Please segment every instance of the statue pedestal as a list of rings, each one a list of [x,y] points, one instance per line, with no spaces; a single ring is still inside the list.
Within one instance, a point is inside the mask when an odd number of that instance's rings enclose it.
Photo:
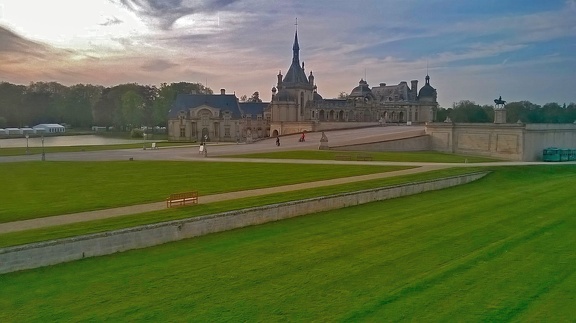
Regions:
[[[495,109],[494,112],[494,123],[497,124],[505,124],[506,122],[506,110],[502,108],[503,109]]]
[[[329,148],[328,143],[328,139],[324,132],[322,132],[322,136],[320,140],[319,150],[328,150]]]

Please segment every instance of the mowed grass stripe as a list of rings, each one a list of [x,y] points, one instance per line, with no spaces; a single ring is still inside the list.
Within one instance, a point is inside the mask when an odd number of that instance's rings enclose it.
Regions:
[[[482,169],[476,168],[451,168],[440,170],[381,179],[364,181],[338,185],[306,189],[278,194],[273,194],[197,205],[185,208],[174,208],[158,211],[135,214],[105,219],[17,232],[0,234],[0,247],[4,247],[76,236],[86,234],[95,233],[149,224],[193,217],[252,207],[298,200],[341,193],[388,186],[447,177],[462,174],[471,173]]]
[[[497,170],[487,178],[465,186],[307,216],[274,223],[216,234],[152,248],[1,276],[0,303],[0,318],[22,321],[41,320],[135,320],[262,321],[414,320],[423,321],[494,321],[526,318],[529,313],[546,313],[549,321],[560,321],[574,305],[574,298],[566,298],[559,313],[549,311],[559,307],[554,303],[573,286],[575,266],[573,246],[575,225],[572,211],[576,207],[572,192],[565,188],[572,182],[574,168],[520,167]],[[506,207],[501,200],[535,192],[548,203],[536,211],[532,203],[515,203],[514,207]]]
[[[130,205],[162,201],[172,193],[196,190],[202,195],[269,187],[398,170],[412,168],[400,166],[271,164],[243,163],[140,161],[113,161],[109,162],[46,162],[8,163],[2,165],[3,186],[0,190],[2,201],[0,208],[0,222],[5,222]]]

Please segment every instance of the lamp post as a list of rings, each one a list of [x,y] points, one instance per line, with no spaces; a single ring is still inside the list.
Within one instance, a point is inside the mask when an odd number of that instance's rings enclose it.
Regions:
[[[41,160],[44,161],[45,161],[45,157],[44,142],[44,138],[43,134],[41,138],[42,146],[42,151]]]
[[[29,136],[27,133],[25,137],[26,139],[26,153],[28,156],[29,152]]]

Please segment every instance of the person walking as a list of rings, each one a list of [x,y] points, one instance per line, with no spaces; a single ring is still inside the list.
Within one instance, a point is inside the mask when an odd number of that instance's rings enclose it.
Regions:
[[[280,140],[278,136],[276,139],[276,146],[280,146]]]

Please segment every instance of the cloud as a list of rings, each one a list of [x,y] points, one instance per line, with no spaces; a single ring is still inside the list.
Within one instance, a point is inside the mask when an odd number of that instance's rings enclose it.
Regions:
[[[141,66],[143,70],[144,70],[148,72],[157,72],[164,71],[173,67],[179,66],[179,64],[174,63],[170,61],[162,59],[156,59],[147,62]]]
[[[43,55],[43,53],[49,51],[49,47],[40,43],[34,42],[26,39],[18,35],[12,31],[6,28],[0,26],[0,53],[8,54],[12,53],[16,54],[33,55]]]
[[[108,17],[107,19],[106,17],[106,21],[98,25],[102,26],[106,26],[115,25],[123,23],[123,21],[116,17],[111,17],[113,18]]]
[[[186,0],[118,0],[120,4],[124,6],[138,15],[148,19],[154,24],[158,25],[161,29],[166,30],[171,29],[176,21],[181,18],[189,15],[201,13],[211,13],[222,9],[241,0],[196,0],[198,1]]]

